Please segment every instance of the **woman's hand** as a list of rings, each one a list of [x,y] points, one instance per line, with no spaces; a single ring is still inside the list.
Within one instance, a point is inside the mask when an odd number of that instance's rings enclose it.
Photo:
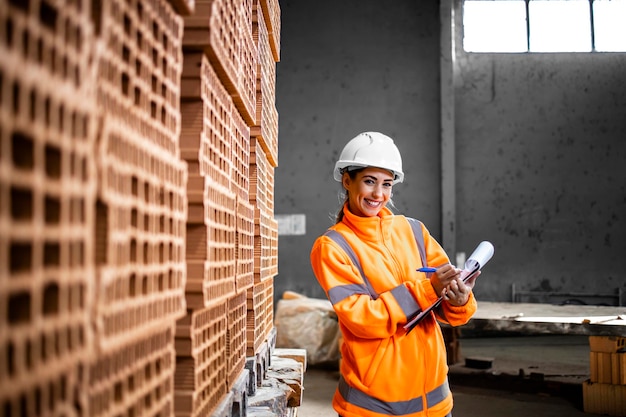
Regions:
[[[450,285],[454,281],[460,277],[461,270],[449,264],[445,264],[437,268],[436,272],[432,274],[430,278],[431,284],[438,296],[443,295],[444,289]]]
[[[480,271],[477,271],[473,276],[464,283],[460,276],[453,280],[443,291],[442,298],[449,303],[454,306],[462,306],[467,303],[476,279],[480,275]]]

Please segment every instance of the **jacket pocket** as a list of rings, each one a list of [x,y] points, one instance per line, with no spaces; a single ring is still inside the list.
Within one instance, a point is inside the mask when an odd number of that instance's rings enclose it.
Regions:
[[[375,353],[364,376],[363,383],[369,387],[374,381],[387,350],[388,345],[390,339],[386,338],[381,340]]]

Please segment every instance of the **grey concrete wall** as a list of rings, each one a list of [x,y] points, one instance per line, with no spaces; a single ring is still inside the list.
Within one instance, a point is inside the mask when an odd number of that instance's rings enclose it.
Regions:
[[[457,226],[456,249],[470,252],[480,240],[492,240],[497,252],[481,278],[475,292],[480,300],[510,301],[513,283],[519,291],[553,292],[588,302],[613,303],[616,299],[588,297],[584,294],[606,294],[626,285],[620,262],[626,253],[626,54],[571,54],[469,55],[459,52],[455,76]],[[309,252],[314,239],[331,224],[330,218],[338,207],[339,184],[332,181],[332,166],[345,142],[363,130],[379,130],[395,137],[404,157],[406,182],[394,188],[394,198],[398,211],[422,219],[437,238],[441,236],[440,96],[439,73],[440,45],[439,3],[435,1],[360,1],[354,0],[305,2],[282,0],[281,62],[277,64],[277,106],[279,113],[279,165],[275,173],[275,213],[280,214],[306,214],[306,235],[279,237],[279,273],[275,281],[275,299],[288,289],[316,297],[324,297],[309,266]]]
[[[281,45],[281,59],[277,66],[277,106],[279,113],[279,164],[275,172],[275,214],[306,214],[306,236],[279,236],[279,274],[275,281],[275,298],[288,288],[311,296],[324,297],[310,269],[309,254],[314,240],[332,224],[330,217],[338,210],[340,185],[332,179],[333,165],[345,143],[362,131],[378,130],[394,138],[403,155],[405,182],[395,187],[393,200],[398,211],[420,218],[438,235],[440,219],[439,110],[439,40],[438,3],[432,0],[424,1],[341,0],[297,1],[284,0],[280,2],[282,18]]]
[[[578,300],[587,303],[615,303],[615,298],[589,296],[617,293],[617,289],[625,287],[624,264],[626,250],[626,54],[595,54],[469,55],[460,53],[456,94],[456,115],[458,226],[457,238],[459,247],[471,247],[478,238],[493,240],[497,253],[476,290],[478,298],[501,301],[511,300],[513,283],[517,292],[526,291],[556,294],[548,298],[531,295],[520,296],[520,300],[559,302]]]

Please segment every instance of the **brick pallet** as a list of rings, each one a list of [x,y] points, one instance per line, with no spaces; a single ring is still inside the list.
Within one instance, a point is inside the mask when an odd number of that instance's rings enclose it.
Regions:
[[[186,255],[188,272],[187,293],[188,308],[203,308],[224,300],[233,295],[235,291],[235,278],[236,260],[235,253],[236,213],[236,198],[235,194],[214,182],[209,177],[195,176],[189,184],[198,185],[196,189],[189,188],[191,194],[202,195],[202,206],[204,213],[204,217],[200,223],[187,222],[187,248]],[[203,186],[204,192],[198,191],[199,186]]]
[[[626,416],[626,337],[606,336],[589,336],[590,348],[590,379],[583,383],[583,404],[585,412],[613,416]]]
[[[233,107],[232,112],[232,132],[233,136],[232,147],[232,176],[231,187],[238,197],[244,200],[249,200],[250,178],[250,128],[245,122],[237,110]]]
[[[183,75],[181,82],[183,101],[181,105],[183,124],[181,135],[181,148],[182,156],[190,165],[191,172],[210,177],[230,190],[232,163],[232,110],[233,104],[231,98],[212,67],[203,53],[185,53],[185,61]]]
[[[247,322],[246,317],[247,301],[246,292],[242,292],[228,299],[227,324],[227,333],[226,354],[227,370],[228,374],[226,379],[227,387],[230,390],[235,386],[238,378],[245,367],[247,340],[246,326]]]
[[[256,394],[257,388],[261,387],[266,377],[271,361],[272,353],[275,348],[275,338],[272,337],[272,333],[270,332],[269,337],[265,337],[254,349],[247,357],[245,367],[249,372],[249,377],[248,392],[250,396],[254,396]],[[248,352],[251,352],[249,348]]]
[[[249,289],[254,283],[254,265],[255,261],[254,252],[254,236],[255,232],[254,223],[254,206],[245,199],[238,197],[237,200],[236,255],[237,259],[236,280],[236,292],[245,291]]]
[[[278,276],[278,222],[273,216],[269,222],[269,240],[270,250],[269,273],[272,276]]]
[[[153,2],[116,0],[97,3],[100,7],[92,12],[100,39],[96,46],[97,74],[97,98],[99,107],[105,110],[107,116],[126,122],[142,135],[149,144],[164,149],[174,156],[179,156],[178,141],[180,130],[180,78],[182,70],[182,46],[183,24],[182,18],[176,14],[169,3],[163,0]]]
[[[258,4],[260,5],[265,21],[265,23],[268,29],[269,40],[273,58],[276,62],[280,62],[280,43],[281,21],[281,14],[279,0],[258,0]]]
[[[176,356],[177,354],[175,385],[175,416],[195,416],[208,415],[216,407],[227,392],[226,346],[227,342],[227,301],[203,309],[189,310],[185,318],[178,321],[176,328]]]
[[[0,39],[0,196],[0,297],[3,307],[0,317],[0,415],[76,415],[87,400],[80,390],[86,381],[82,370],[92,352],[91,311],[93,288],[91,283],[94,272],[92,231],[96,178],[91,159],[95,136],[95,110],[89,54],[94,42],[89,10],[57,1],[30,1],[30,9],[15,3],[0,2],[0,23],[3,29]]]
[[[256,52],[252,38],[250,21],[244,22],[241,16],[251,16],[251,9],[252,5],[250,1],[239,2],[232,0],[197,0],[194,14],[185,18],[185,25],[184,46],[187,51],[203,51],[210,61],[246,122],[250,124],[254,124],[256,117],[255,107],[256,99]]]
[[[261,67],[257,61],[258,39],[253,38],[253,0],[236,4],[229,0],[197,1],[195,14],[185,17],[184,61],[181,85],[182,112],[181,155],[189,165],[187,240],[187,264],[188,268],[187,303],[191,315],[227,302],[228,312],[225,360],[228,365],[226,387],[218,387],[221,395],[211,394],[212,406],[200,405],[198,398],[207,398],[206,388],[184,386],[179,377],[176,384],[177,392],[185,391],[192,396],[185,400],[178,396],[177,409],[187,415],[203,413],[216,417],[229,416],[239,407],[231,383],[240,376],[245,359],[248,378],[263,376],[269,362],[268,351],[273,325],[273,272],[277,272],[277,262],[270,257],[277,257],[277,224],[273,216],[273,168],[277,163],[268,161],[268,155],[251,132],[259,123],[256,118],[262,114],[258,106],[274,100],[275,83],[268,82],[268,78],[275,78],[275,69],[265,61],[264,77],[258,77]],[[204,262],[215,269],[231,258],[235,260],[234,271],[229,266],[212,275],[229,284],[225,293],[204,293],[198,302],[198,289],[212,281],[206,272],[198,274],[197,264]],[[209,183],[231,202],[234,195],[234,211],[224,209],[223,199],[200,190],[203,183]],[[272,119],[265,116],[262,140],[269,138],[273,123],[277,132],[277,118]],[[179,364],[189,373],[200,372],[201,363],[179,360]],[[210,225],[203,219],[210,210],[220,220]],[[259,373],[247,369],[248,362],[252,359],[260,366]],[[261,380],[246,384],[246,392],[251,395]],[[259,101],[257,94],[263,81],[265,102]],[[234,246],[234,257],[223,250]],[[265,60],[271,54],[269,44],[265,48]],[[229,226],[234,213],[234,234]],[[229,19],[216,20],[219,14]],[[215,344],[212,350],[221,350]]]
[[[93,52],[96,68],[96,101],[99,110],[95,157],[98,178],[95,228],[96,290],[99,295],[93,305],[94,339],[95,356],[89,364],[90,379],[87,388],[90,408],[87,415],[104,417],[122,415],[172,415],[174,411],[174,372],[176,368],[174,334],[176,320],[185,315],[186,244],[188,165],[180,157],[181,108],[180,81],[182,70],[182,49],[183,21],[168,1],[113,0],[93,3],[97,8],[91,11],[98,38]]]
[[[249,196],[250,202],[254,204],[258,209],[264,212],[273,214],[274,210],[274,169],[269,162],[266,154],[255,137],[251,137],[250,160],[250,185]]]
[[[268,338],[273,328],[273,310],[274,278],[271,277],[263,281],[255,283],[252,288],[247,291],[247,349],[246,354],[250,357],[255,356],[262,345]]]
[[[86,415],[90,417],[128,415],[161,416],[173,415],[173,389],[175,361],[173,326],[168,324],[163,328],[97,358],[89,367],[88,406]]]
[[[0,385],[1,415],[85,415],[103,417],[118,415],[246,415],[249,392],[265,382],[275,341],[273,322],[273,281],[277,273],[277,224],[273,214],[274,169],[277,165],[278,120],[275,105],[275,67],[279,54],[280,11],[277,1],[234,0],[114,0],[94,3],[33,0],[24,3],[0,0],[0,21],[6,29],[0,37],[0,296],[8,306],[0,316]],[[247,365],[254,358],[261,380],[252,381]],[[252,34],[262,25],[264,35]],[[208,311],[223,310],[219,318]]]
[[[271,246],[272,242],[272,216],[268,213],[260,209],[255,209],[255,224],[254,247],[255,264],[254,269],[254,282],[258,283],[274,277],[272,273],[272,250]]]
[[[266,154],[269,163],[275,168],[278,164],[278,114],[275,103],[276,75],[276,63],[271,51],[268,29],[259,3],[255,1],[253,8],[253,37],[257,46],[259,56],[257,70],[256,90],[257,94],[256,117],[257,123],[251,128],[251,134],[259,143]]]
[[[247,405],[247,398],[249,390],[249,375],[245,368],[246,340],[246,292],[233,297],[221,304],[215,304],[210,308],[190,310],[185,318],[178,321],[176,335],[176,348],[177,362],[175,384],[175,416],[221,416],[242,415],[236,412],[245,412]]]
[[[123,124],[105,118],[99,142],[98,163],[98,202],[96,208],[96,260],[97,292],[103,296],[96,298],[95,313],[97,334],[96,343],[99,348],[107,350],[109,346],[120,345],[137,336],[137,332],[159,326],[163,320],[174,321],[185,313],[184,287],[186,270],[184,261],[186,204],[185,188],[187,181],[186,167],[182,161],[170,157],[165,151],[155,147],[146,148],[142,136]]]
[[[247,394],[249,376],[247,370],[244,370],[239,373],[235,382],[226,395],[223,396],[220,402],[211,413],[209,417],[223,417],[246,416],[248,415],[248,392]]]

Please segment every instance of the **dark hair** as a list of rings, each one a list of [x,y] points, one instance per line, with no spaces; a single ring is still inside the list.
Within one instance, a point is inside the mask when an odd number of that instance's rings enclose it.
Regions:
[[[343,193],[340,192],[340,205],[338,210],[335,216],[335,224],[340,223],[344,216],[343,209],[349,197],[348,190],[343,189],[343,180],[342,183],[342,187]],[[347,172],[350,178],[353,180],[356,178],[356,174],[366,168],[364,167],[357,167],[352,166],[342,169],[342,177],[343,173]]]

